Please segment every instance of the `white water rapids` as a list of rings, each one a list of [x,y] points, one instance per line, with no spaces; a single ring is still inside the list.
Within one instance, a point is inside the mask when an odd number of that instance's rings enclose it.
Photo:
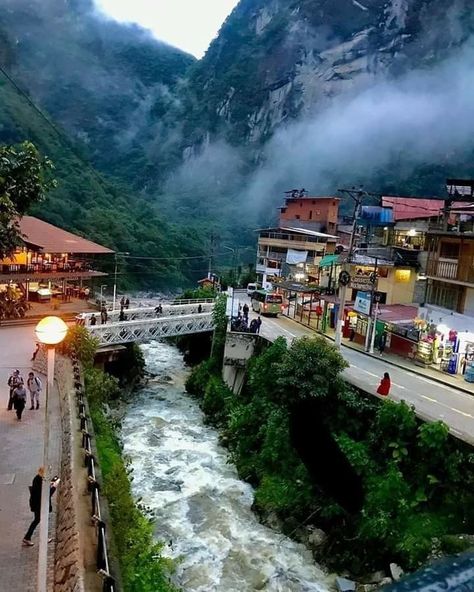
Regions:
[[[249,592],[259,590],[270,592],[326,592],[329,588],[329,579],[313,561],[310,551],[286,537],[260,524],[252,510],[253,488],[238,478],[236,468],[228,463],[227,452],[218,442],[217,430],[204,425],[203,416],[197,404],[184,392],[184,384],[188,371],[177,348],[163,343],[151,343],[143,347],[148,370],[157,376],[135,394],[133,402],[127,407],[122,430],[125,453],[130,457],[133,470],[133,491],[156,515],[156,539],[166,541],[165,554],[179,560],[174,580],[185,592]]]

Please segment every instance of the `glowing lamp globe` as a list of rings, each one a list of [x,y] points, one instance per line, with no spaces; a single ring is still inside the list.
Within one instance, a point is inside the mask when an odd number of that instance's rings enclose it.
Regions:
[[[36,336],[41,343],[47,345],[56,345],[63,341],[68,331],[68,328],[66,324],[61,318],[54,316],[49,316],[42,319],[37,325],[35,329]]]

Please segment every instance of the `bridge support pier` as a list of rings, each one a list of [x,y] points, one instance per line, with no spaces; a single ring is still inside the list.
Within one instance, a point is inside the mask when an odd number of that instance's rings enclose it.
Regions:
[[[253,356],[258,336],[254,334],[247,333],[227,332],[224,352],[224,356],[222,374],[223,379],[227,386],[232,390],[234,394],[240,394],[244,383],[248,360]]]

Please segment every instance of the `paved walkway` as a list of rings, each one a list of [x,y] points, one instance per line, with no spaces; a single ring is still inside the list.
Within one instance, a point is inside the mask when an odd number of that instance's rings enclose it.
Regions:
[[[0,330],[0,531],[0,564],[1,582],[0,589],[11,592],[33,592],[36,588],[36,578],[39,526],[33,535],[34,547],[22,547],[22,540],[33,516],[29,509],[29,487],[42,461],[43,450],[44,406],[37,411],[29,411],[29,401],[23,415],[22,422],[17,421],[15,411],[7,411],[8,393],[7,381],[12,369],[18,368],[26,381],[32,351],[34,347],[34,328],[30,326],[4,328]],[[59,425],[59,413],[57,397],[51,397],[53,424]],[[55,441],[52,449],[57,452],[58,448]],[[46,381],[42,376],[44,387]]]

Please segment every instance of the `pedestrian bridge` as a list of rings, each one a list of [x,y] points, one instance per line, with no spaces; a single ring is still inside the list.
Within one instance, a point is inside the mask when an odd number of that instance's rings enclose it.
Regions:
[[[84,314],[77,318],[78,324],[83,324],[93,336],[97,337],[100,347],[136,342],[145,342],[164,338],[212,331],[214,327],[213,315],[214,301],[200,302],[193,301],[186,304],[162,304],[162,313],[157,313],[155,307],[147,307],[128,309],[124,310],[125,320],[119,321],[120,311],[108,311],[108,318],[106,324],[100,324],[100,313],[91,313]],[[97,318],[97,324],[91,326],[90,321],[92,314]]]

